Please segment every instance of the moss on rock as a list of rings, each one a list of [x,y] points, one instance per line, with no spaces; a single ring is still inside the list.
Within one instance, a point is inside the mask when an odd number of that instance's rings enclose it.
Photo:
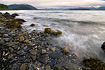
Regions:
[[[36,25],[34,24],[29,25],[32,27]]]
[[[50,28],[45,28],[44,33],[46,33],[56,35],[61,35],[63,33],[59,30],[55,31]]]
[[[90,57],[89,59],[83,59],[81,63],[83,64],[81,65],[85,65],[83,66],[88,67],[92,69],[93,70],[105,70],[105,63],[104,63],[100,60],[98,58],[94,58]]]
[[[4,22],[4,20],[0,18],[0,22]]]

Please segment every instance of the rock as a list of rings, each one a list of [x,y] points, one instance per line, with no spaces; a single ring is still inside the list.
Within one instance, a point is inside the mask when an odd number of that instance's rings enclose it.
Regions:
[[[77,65],[70,63],[63,63],[63,67],[67,70],[81,70],[81,67]]]
[[[30,67],[29,65],[29,70],[34,70],[31,65]]]
[[[34,62],[36,59],[36,55],[32,56],[31,57]]]
[[[94,58],[90,57],[89,59],[84,59],[81,61],[82,65],[84,65],[86,67],[90,68],[92,70],[105,70],[105,63],[98,59],[99,58]]]
[[[42,49],[42,54],[47,54],[48,52],[46,50]]]
[[[52,61],[48,62],[48,65],[52,67],[53,66],[58,62],[55,60],[50,60]]]
[[[4,34],[3,37],[7,38],[8,36],[8,34]]]
[[[69,50],[65,47],[63,48],[62,49],[62,53],[66,54],[70,54]]]
[[[105,41],[101,46],[102,49],[105,53]]]
[[[24,64],[22,64],[20,68],[20,70],[25,70],[26,69],[26,65]]]
[[[5,42],[9,42],[10,40],[10,38],[3,38]]]
[[[45,65],[45,70],[51,70],[51,67],[47,65],[46,67]]]
[[[53,47],[51,49],[54,53],[56,49],[56,47]]]
[[[20,16],[16,13],[13,13],[11,16],[15,18],[16,16]]]
[[[49,54],[50,58],[56,59],[61,57],[61,54],[60,53],[56,53],[54,52]]]
[[[32,27],[36,25],[34,24],[29,25]]]
[[[23,36],[21,37],[20,38],[20,42],[24,41],[25,40]]]
[[[55,66],[54,64],[54,70],[61,70],[61,69],[60,65],[56,64]]]
[[[9,50],[11,53],[15,50],[13,48],[9,47]]]
[[[36,47],[39,49],[40,49],[44,48],[41,46]]]
[[[31,44],[31,41],[27,40],[23,41],[27,44]]]
[[[50,28],[45,28],[44,33],[56,35],[61,35],[63,33],[59,30],[55,31]]]
[[[37,61],[42,62],[40,63],[46,64],[48,60],[46,56],[42,55],[38,55],[40,56],[37,58]]]
[[[21,50],[16,53],[19,55],[24,55],[26,53],[22,50]]]
[[[37,50],[30,49],[32,50],[29,50],[32,55],[36,55],[37,54]]]
[[[27,48],[23,50],[26,51],[24,52],[28,52],[31,48]]]
[[[0,31],[0,34],[5,34],[7,32],[3,31]]]
[[[27,22],[23,19],[16,18],[16,19],[13,20],[16,21]]]

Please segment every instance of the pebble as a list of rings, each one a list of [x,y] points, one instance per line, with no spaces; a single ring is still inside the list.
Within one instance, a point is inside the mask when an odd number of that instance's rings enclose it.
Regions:
[[[20,70],[25,70],[26,69],[26,65],[22,64],[20,68]]]
[[[50,58],[56,59],[61,57],[62,55],[60,53],[56,53],[54,52],[49,54]]]
[[[29,50],[32,55],[36,55],[37,54],[37,50],[30,49],[32,50]]]

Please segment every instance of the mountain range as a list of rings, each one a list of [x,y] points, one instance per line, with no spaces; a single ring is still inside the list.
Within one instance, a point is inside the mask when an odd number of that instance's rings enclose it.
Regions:
[[[37,8],[31,5],[25,4],[12,4],[7,6],[9,7],[7,8],[18,10],[39,10]]]

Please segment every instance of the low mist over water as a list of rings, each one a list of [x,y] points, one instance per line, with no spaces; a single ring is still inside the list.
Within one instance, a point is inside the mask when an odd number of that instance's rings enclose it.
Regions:
[[[63,47],[65,46],[68,47],[72,48],[74,52],[79,58],[90,57],[96,57],[102,60],[105,60],[104,57],[105,59],[105,54],[101,48],[102,43],[105,41],[105,11],[74,11],[76,10],[72,11],[57,11],[59,10],[51,11],[40,10],[36,11],[7,11],[10,13],[17,13],[21,16],[16,17],[18,18],[22,18],[26,20],[27,22],[26,21],[23,25],[24,29],[25,27],[30,31],[35,30],[33,29],[42,30],[43,32],[44,28],[48,28],[49,27],[55,30],[61,30],[63,32],[62,36],[59,37],[54,39],[55,43],[53,44],[58,45],[59,45]],[[34,23],[35,25],[35,27],[30,27],[30,23],[31,24]],[[4,12],[6,11],[2,11],[0,12]]]

